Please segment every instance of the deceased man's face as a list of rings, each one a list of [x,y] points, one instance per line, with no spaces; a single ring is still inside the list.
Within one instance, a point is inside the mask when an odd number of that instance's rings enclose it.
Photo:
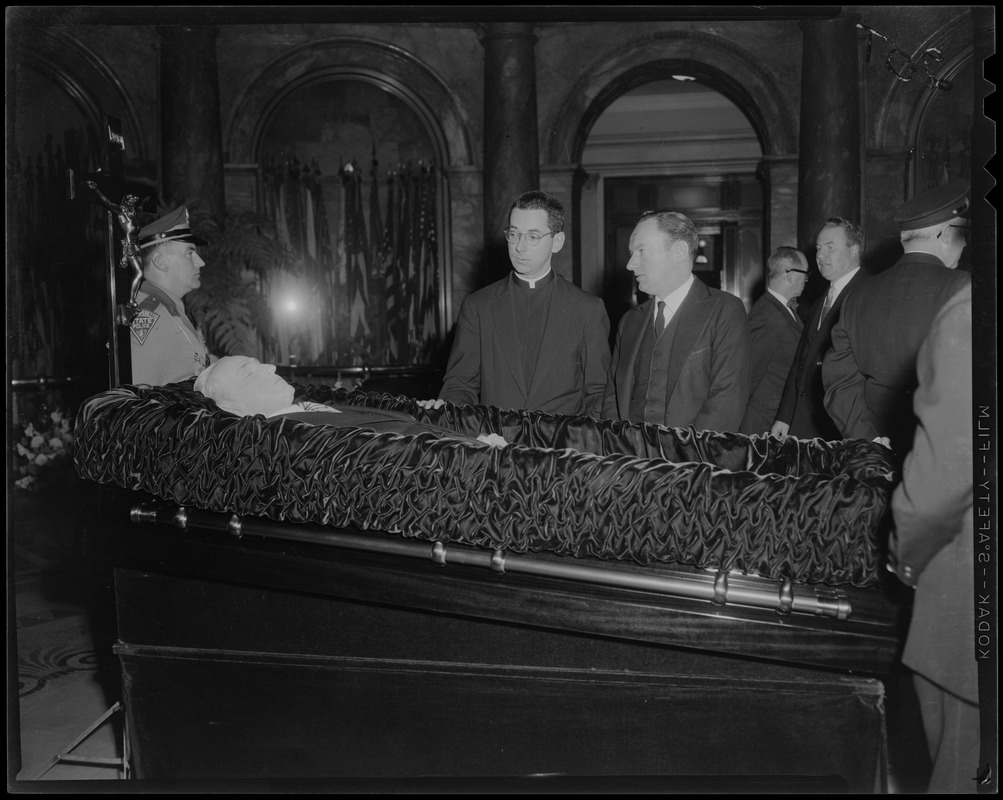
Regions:
[[[242,415],[259,414],[268,414],[291,405],[294,397],[294,388],[277,374],[275,365],[260,363],[257,359],[243,356],[229,356],[220,359],[207,370],[209,374],[201,391],[225,410]]]

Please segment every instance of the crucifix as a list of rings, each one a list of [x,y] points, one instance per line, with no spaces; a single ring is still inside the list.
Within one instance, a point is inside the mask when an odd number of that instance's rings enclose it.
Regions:
[[[94,173],[77,174],[73,169],[67,170],[69,200],[81,199],[87,202],[103,206],[106,210],[106,283],[108,291],[109,367],[110,388],[131,382],[131,346],[129,338],[129,325],[138,312],[136,297],[142,278],[142,267],[136,235],[135,215],[149,198],[149,187],[126,183],[123,173],[123,157],[125,141],[118,118],[105,116],[104,121],[103,166]],[[114,228],[116,221],[121,229],[121,239],[116,239]],[[121,257],[115,258],[120,246]]]

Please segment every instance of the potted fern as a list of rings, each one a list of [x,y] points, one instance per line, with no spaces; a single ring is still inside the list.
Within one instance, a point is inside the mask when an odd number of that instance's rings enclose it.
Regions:
[[[210,216],[190,207],[193,228],[211,243],[204,250],[203,257],[207,265],[201,274],[201,287],[186,298],[186,306],[203,332],[209,351],[217,356],[232,355],[253,355],[259,357],[274,349],[275,325],[271,309],[262,287],[279,272],[297,273],[297,264],[290,250],[276,236],[271,221],[257,213],[247,211],[228,215],[221,226]]]

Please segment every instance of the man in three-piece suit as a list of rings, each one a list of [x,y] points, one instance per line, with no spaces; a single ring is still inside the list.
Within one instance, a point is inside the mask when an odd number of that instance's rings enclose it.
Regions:
[[[841,438],[839,430],[827,413],[824,404],[825,390],[822,377],[823,358],[831,346],[832,328],[839,317],[844,300],[860,289],[867,277],[860,267],[864,238],[861,228],[846,218],[829,218],[816,238],[816,258],[820,274],[829,282],[828,291],[813,304],[785,384],[782,398],[771,433],[777,436],[790,435],[799,438],[820,438],[829,441]]]
[[[784,387],[804,326],[797,312],[797,299],[803,291],[808,277],[808,263],[803,253],[793,247],[781,246],[767,260],[767,290],[755,303],[749,315],[752,353],[752,360],[749,403],[739,432],[749,434],[764,434],[770,431],[779,407]]]
[[[481,404],[507,409],[531,409],[555,414],[593,416],[599,415],[610,355],[608,315],[601,299],[580,289],[554,272],[550,260],[564,245],[564,210],[557,200],[544,192],[532,191],[519,196],[511,208],[506,236],[513,272],[505,278],[469,295],[461,305],[454,342],[438,401],[421,401],[426,406],[443,400],[459,404]]]
[[[712,431],[737,431],[745,413],[749,390],[750,335],[745,307],[737,297],[706,286],[692,274],[699,238],[691,220],[676,212],[645,212],[633,230],[629,242],[631,255],[626,268],[635,274],[640,290],[651,296],[648,301],[628,311],[620,321],[603,402],[603,417]]]
[[[910,449],[916,421],[912,409],[912,394],[917,384],[916,356],[933,320],[945,301],[970,282],[970,274],[956,269],[966,242],[969,183],[959,179],[920,194],[902,205],[896,213],[904,254],[894,266],[868,280],[866,291],[847,299],[832,335],[832,347],[824,360],[825,408],[844,438],[889,438],[892,449],[900,459]]]

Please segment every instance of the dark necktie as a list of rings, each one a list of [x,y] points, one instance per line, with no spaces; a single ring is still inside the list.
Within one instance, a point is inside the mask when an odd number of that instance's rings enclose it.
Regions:
[[[664,331],[665,327],[665,318],[664,313],[665,305],[664,301],[657,301],[657,311],[654,326],[654,330],[656,339],[659,338]]]
[[[819,320],[819,328],[822,322],[825,318],[833,303],[834,287],[831,283],[828,289]]]

